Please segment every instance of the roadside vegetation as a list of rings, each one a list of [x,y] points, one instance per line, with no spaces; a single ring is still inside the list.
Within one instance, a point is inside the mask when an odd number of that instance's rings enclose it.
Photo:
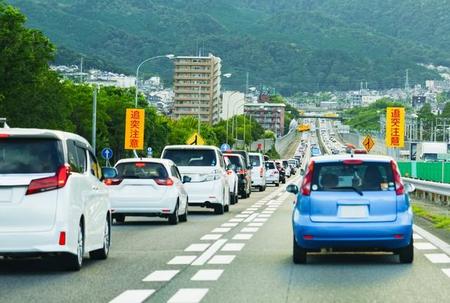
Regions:
[[[450,216],[441,215],[437,215],[432,213],[421,207],[413,204],[412,208],[415,215],[423,218],[433,223],[435,228],[444,229],[450,231]]]

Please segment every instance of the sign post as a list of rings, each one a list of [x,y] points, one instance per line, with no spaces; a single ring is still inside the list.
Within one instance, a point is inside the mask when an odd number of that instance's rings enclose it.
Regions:
[[[367,152],[368,154],[371,151],[375,144],[374,140],[373,139],[370,135],[367,135],[363,141],[363,145],[365,149]]]
[[[111,148],[103,148],[101,152],[102,157],[106,160],[106,166],[108,167],[110,166],[110,162],[109,161],[112,157],[113,156],[113,152]]]
[[[144,150],[144,133],[145,113],[145,109],[137,109],[131,108],[133,109],[126,109],[125,137],[125,144],[124,149],[129,150]]]
[[[404,148],[405,121],[405,109],[402,107],[388,107],[386,110],[386,146],[392,148]]]

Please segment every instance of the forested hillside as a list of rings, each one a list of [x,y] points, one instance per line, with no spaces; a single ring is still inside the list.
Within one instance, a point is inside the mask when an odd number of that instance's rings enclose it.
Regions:
[[[445,16],[450,10],[450,2],[434,0],[371,0],[191,0],[187,1],[177,0],[10,0],[11,4],[18,6],[28,17],[28,25],[43,30],[59,48],[58,63],[75,63],[81,55],[85,55],[87,64],[132,73],[139,62],[148,57],[161,54],[194,55],[199,47],[206,53],[211,52],[223,58],[223,71],[233,73],[233,77],[223,83],[228,87],[243,89],[245,73],[249,71],[251,85],[267,84],[286,94],[302,90],[357,89],[361,81],[368,81],[371,88],[399,87],[403,85],[405,69],[410,69],[410,82],[414,84],[432,78],[440,78],[437,74],[416,64],[421,63],[430,63],[450,65],[450,55],[446,50],[450,48],[449,22]],[[162,73],[167,81],[171,79],[171,65],[160,61],[146,66],[147,71]]]

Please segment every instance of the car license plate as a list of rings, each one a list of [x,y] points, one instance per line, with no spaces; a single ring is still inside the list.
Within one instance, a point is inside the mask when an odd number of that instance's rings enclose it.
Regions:
[[[0,203],[9,202],[13,202],[11,201],[12,197],[12,190],[10,189],[0,188]]]
[[[368,217],[368,207],[365,205],[361,206],[340,206],[339,209],[339,217],[344,218],[364,218]]]

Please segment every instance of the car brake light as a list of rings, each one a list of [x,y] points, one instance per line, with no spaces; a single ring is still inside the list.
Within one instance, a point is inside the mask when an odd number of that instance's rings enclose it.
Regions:
[[[396,239],[404,239],[404,235],[402,234],[395,234],[394,237]]]
[[[11,135],[8,134],[0,134],[0,138],[7,138]]]
[[[404,190],[404,186],[401,179],[400,173],[398,169],[398,167],[395,161],[393,160],[391,160],[391,166],[392,168],[394,181],[397,195],[403,195],[405,191]]]
[[[359,165],[363,164],[363,160],[357,159],[347,159],[349,160],[345,160],[344,159],[343,164],[348,165]]]
[[[311,235],[305,235],[303,236],[304,240],[313,240],[313,236]]]
[[[64,187],[66,185],[68,178],[70,174],[70,166],[66,165],[61,165],[58,169],[55,175],[51,177],[44,178],[32,180],[29,185],[26,194],[27,195],[48,191]]]
[[[135,166],[139,168],[145,167],[146,164],[143,162],[137,162],[136,161]]]
[[[120,179],[105,179],[104,182],[105,185],[110,186],[117,185],[122,184],[120,183],[124,180]]]
[[[262,178],[264,174],[263,169],[261,166],[260,171],[260,177]]]
[[[241,170],[238,170],[238,174],[245,174],[246,172],[247,171],[243,169],[239,169]]]
[[[227,170],[227,175],[232,175],[232,170]]]
[[[59,245],[64,246],[66,243],[66,232],[62,231],[64,232],[60,232],[59,239]]]
[[[155,183],[159,184],[157,185],[166,186],[171,186],[175,183],[174,182],[171,178],[166,178],[168,179],[154,179]]]
[[[309,196],[311,192],[312,174],[313,176],[314,163],[312,160],[307,169],[307,171],[303,179],[302,185],[301,188],[302,195]]]

